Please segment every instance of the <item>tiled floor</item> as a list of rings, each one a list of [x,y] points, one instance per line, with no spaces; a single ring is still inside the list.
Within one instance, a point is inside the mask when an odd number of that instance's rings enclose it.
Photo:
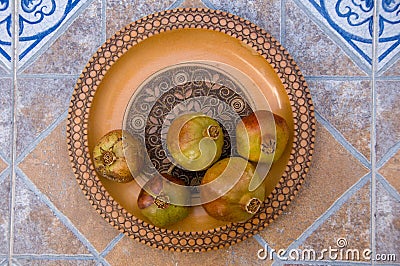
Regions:
[[[252,1],[208,0],[121,0],[45,0],[41,1],[0,1],[0,157],[0,265],[243,265],[292,264],[323,265],[358,265],[375,263],[400,264],[400,81],[400,6],[397,1],[303,0],[256,0]],[[279,218],[259,235],[226,249],[198,254],[184,254],[155,250],[124,236],[114,229],[99,216],[82,194],[71,170],[67,152],[65,128],[68,105],[75,82],[88,59],[104,41],[124,25],[150,13],[183,6],[206,7],[225,10],[251,20],[275,36],[293,56],[306,77],[315,105],[317,121],[317,139],[311,168],[304,185],[295,200]],[[394,254],[396,261],[372,261],[363,257],[325,256],[323,261],[311,257],[295,261],[285,261],[296,249],[321,251],[341,244],[340,239],[348,244],[342,249],[363,251],[367,248],[373,252],[371,257]],[[289,251],[261,261],[257,256],[259,249],[265,248],[278,250],[283,249]]]

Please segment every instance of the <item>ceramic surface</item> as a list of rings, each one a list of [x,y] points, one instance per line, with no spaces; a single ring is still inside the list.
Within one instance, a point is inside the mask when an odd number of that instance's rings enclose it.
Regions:
[[[0,1],[0,133],[0,202],[0,265],[185,265],[346,265],[355,266],[376,264],[398,265],[400,256],[399,217],[400,200],[399,163],[400,154],[399,91],[400,70],[398,6],[395,1],[297,0],[76,0],[9,1]],[[187,254],[151,248],[128,237],[111,226],[91,205],[82,192],[71,169],[66,140],[66,126],[70,98],[76,83],[89,59],[107,39],[132,22],[153,13],[179,7],[205,7],[228,12],[244,18],[263,28],[282,44],[294,59],[305,77],[312,96],[317,124],[315,148],[310,169],[299,192],[277,219],[252,237],[228,247],[212,251]],[[276,252],[272,252],[273,256],[260,259],[257,255],[260,250],[300,250],[314,249],[317,253],[330,247],[337,248],[338,239],[347,239],[347,245],[342,251],[371,249],[376,255],[387,255],[386,260],[377,261],[372,258],[329,258],[328,253],[323,259],[278,257]],[[389,254],[395,254],[397,259],[389,258]],[[33,16],[39,10],[42,16]]]
[[[224,247],[245,239],[261,230],[278,216],[285,209],[299,189],[309,168],[315,140],[315,123],[311,96],[300,71],[285,49],[267,33],[250,22],[228,13],[213,10],[188,8],[157,13],[144,18],[127,26],[105,43],[93,57],[84,70],[78,82],[72,97],[67,126],[67,136],[74,172],[83,191],[90,201],[107,221],[131,237],[154,247],[182,251],[204,251]],[[247,93],[252,100],[257,99],[252,108],[256,108],[261,95],[265,97],[272,111],[284,117],[288,122],[291,133],[287,151],[278,162],[273,165],[266,181],[268,198],[257,214],[250,220],[242,224],[220,222],[208,216],[200,206],[193,207],[192,214],[187,218],[165,229],[155,227],[142,216],[134,199],[138,195],[140,187],[135,181],[128,184],[119,184],[98,177],[93,169],[91,158],[91,151],[98,140],[109,131],[121,128],[129,101],[136,91],[149,76],[166,67],[180,64],[190,61],[200,60],[228,65],[237,69],[255,83],[253,87],[247,86],[237,93]],[[146,115],[146,110],[151,109],[142,105],[147,101],[142,99],[140,104],[144,109],[136,112],[145,116],[143,120],[146,126],[152,115],[151,111]],[[180,69],[178,76],[172,79],[175,83],[179,83],[186,72]],[[157,165],[166,158],[158,158],[150,152],[150,159]],[[153,95],[155,105],[163,99],[163,95]],[[191,65],[194,70],[203,71],[205,67]],[[191,95],[186,95],[192,88],[185,91],[185,99],[189,99]],[[141,133],[146,136],[151,134],[148,129]],[[229,98],[226,94],[222,99],[227,103]],[[155,86],[151,87],[155,94],[157,90]],[[198,92],[207,91],[206,86]],[[219,88],[219,93],[223,93],[223,88]],[[234,73],[227,73],[229,78]],[[159,172],[164,172],[160,165]],[[252,111],[248,107],[247,114]]]

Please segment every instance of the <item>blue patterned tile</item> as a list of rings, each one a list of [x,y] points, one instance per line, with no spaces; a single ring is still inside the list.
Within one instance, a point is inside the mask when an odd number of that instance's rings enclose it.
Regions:
[[[98,29],[102,29],[102,0],[94,0],[83,10],[80,13],[74,20],[51,45],[49,45],[44,52],[29,61],[35,61],[26,65],[26,67],[19,68],[20,73],[28,74],[42,74],[49,73],[72,74],[78,75],[94,52],[95,52],[102,42],[103,33]]]
[[[372,59],[373,33],[374,27],[373,22],[374,8],[378,8],[380,12],[378,16],[378,29],[379,47],[377,56],[378,62],[378,69],[384,67],[400,50],[400,4],[390,0],[377,1],[379,7],[374,6],[374,1],[370,0],[337,0],[333,1],[319,0],[310,0],[304,1],[296,0],[300,7],[307,10],[311,18],[315,21],[334,39],[342,46],[363,69],[371,69],[373,58]]]
[[[20,66],[24,65],[30,57],[34,55],[44,47],[48,42],[53,40],[63,33],[63,28],[71,21],[82,6],[90,2],[91,0],[25,0],[21,0],[18,5],[19,13],[18,17],[19,35],[18,53]],[[10,0],[3,0],[3,2],[7,2]]]
[[[12,47],[12,8],[11,1],[7,0],[1,0],[0,3],[0,63],[6,68],[11,69]]]
[[[294,58],[304,75],[309,76],[365,76],[368,71],[359,67],[341,48],[332,38],[326,34],[312,18],[311,16],[307,16],[307,10],[301,9],[295,1],[289,0],[285,0],[285,23],[283,26],[285,30],[284,41],[284,45]]]

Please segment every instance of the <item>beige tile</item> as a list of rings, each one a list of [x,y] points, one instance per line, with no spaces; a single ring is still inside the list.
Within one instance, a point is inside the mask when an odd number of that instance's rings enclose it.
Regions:
[[[398,151],[379,171],[392,186],[400,193],[400,151]]]
[[[238,0],[234,1],[228,0],[210,0],[210,1],[216,9],[223,10],[233,14],[244,18],[261,27],[275,38],[279,40],[280,36],[280,17],[281,19],[280,10],[281,0],[270,0],[266,1],[262,0],[249,1],[245,0]]]
[[[210,251],[199,253],[175,253],[173,257],[174,261],[178,265],[192,265],[196,266],[207,265],[234,265],[232,262],[232,252],[231,248],[222,248],[222,249]]]
[[[0,160],[0,174],[6,169],[8,165],[1,159]]]
[[[89,253],[87,249],[77,237],[59,220],[42,200],[18,177],[16,178],[16,190],[14,210],[14,229],[13,254],[85,254]]]
[[[370,140],[371,102],[372,98],[370,89],[371,83],[368,81],[344,81],[322,80],[309,80],[308,82],[315,106],[316,110],[336,128],[346,139],[353,146],[369,160],[370,156]]]
[[[377,95],[376,106],[376,112],[377,150],[377,159],[380,160],[385,153],[393,146],[400,141],[400,107],[398,103],[400,102],[400,89],[398,81],[377,81],[376,85],[377,87],[376,91]]]
[[[0,208],[0,255],[4,255],[8,254],[8,240],[9,236],[8,235],[9,228],[10,208],[9,210],[10,202],[10,193],[11,189],[10,180],[10,176],[7,176],[6,178],[1,181],[0,179],[0,203],[1,201]]]
[[[265,230],[260,233],[273,249],[286,248],[295,240],[310,226],[350,187],[369,171],[364,167],[335,140],[332,136],[321,124],[317,123],[315,150],[311,164],[310,170],[306,177],[303,185],[290,206],[270,225]]]
[[[377,254],[395,254],[397,259],[395,262],[398,263],[400,262],[400,201],[389,194],[383,186],[378,182],[376,188],[377,186],[377,191],[376,196],[377,200],[376,205],[376,250]]]
[[[175,265],[173,258],[173,252],[155,249],[139,242],[126,236],[121,239],[105,258],[111,265],[161,265]]]
[[[45,78],[40,77],[36,78],[18,78],[18,88],[15,101],[16,101],[17,132],[16,147],[18,156],[48,127],[64,112],[67,110],[73,89],[76,82],[75,78]]]
[[[259,250],[265,248],[259,244],[254,238],[250,238],[231,246],[232,256],[231,265],[244,265],[242,266],[251,265],[270,265],[274,262],[268,258],[264,260],[258,258],[258,254]]]
[[[24,73],[49,73],[72,74],[79,74],[103,41],[101,32],[102,24],[101,14],[102,4],[102,0],[96,0],[89,5],[63,33],[37,60],[25,69]]]
[[[114,248],[105,258],[111,265],[169,265],[173,266],[178,265],[190,265],[194,266],[199,265],[233,265],[230,264],[232,253],[230,249],[222,249],[215,251],[211,251],[203,253],[184,253],[160,250],[148,246],[130,238],[125,236]]]
[[[315,251],[316,256],[328,260],[370,261],[363,256],[364,249],[371,249],[370,242],[370,235],[371,231],[370,226],[370,181],[353,195],[334,213],[306,239],[304,243],[298,248],[301,250],[311,250]],[[321,255],[321,252],[325,249],[329,250],[329,246],[333,249],[338,249],[337,254],[334,250],[331,257],[327,252]],[[355,253],[348,253],[356,249]]]
[[[80,189],[71,168],[67,150],[65,127],[65,123],[62,123],[46,138],[37,146],[33,152],[26,157],[24,161],[20,164],[20,168],[25,172],[36,186],[53,202],[56,207],[68,217],[75,226],[92,244],[96,249],[100,252],[107,246],[109,242],[117,236],[118,232],[101,217],[90,204]]]
[[[106,34],[108,39],[110,37],[125,26],[138,19],[150,14],[167,9],[171,5],[176,1],[170,0],[161,1],[155,0],[144,1],[134,0],[122,0],[120,1],[107,1],[106,12],[107,15],[106,20]]]
[[[293,0],[286,1],[286,25],[285,46],[294,58],[304,75],[338,75],[361,76],[367,75],[360,70],[350,58],[343,52],[339,46],[335,43],[295,4]]]

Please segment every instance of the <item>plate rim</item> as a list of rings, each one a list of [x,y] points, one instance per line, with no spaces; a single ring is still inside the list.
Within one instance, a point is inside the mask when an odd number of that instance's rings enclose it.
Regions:
[[[142,18],[127,25],[112,36],[95,52],[82,71],[75,85],[71,98],[67,116],[66,137],[70,162],[76,179],[82,191],[91,204],[106,221],[124,234],[145,244],[160,249],[187,252],[195,252],[213,250],[229,246],[253,236],[266,227],[284,211],[298,192],[310,167],[312,157],[314,150],[316,124],[313,104],[308,86],[299,68],[289,53],[279,42],[263,29],[248,20],[227,12],[205,8],[179,8],[155,13]],[[234,223],[204,231],[185,232],[159,228],[135,217],[116,202],[101,183],[94,170],[88,146],[88,125],[90,108],[97,89],[106,73],[117,60],[135,45],[152,36],[162,32],[186,28],[199,28],[219,31],[238,39],[257,51],[272,67],[280,79],[289,98],[294,121],[294,131],[293,142],[288,163],[283,174],[274,189],[264,202],[261,212],[245,223]],[[302,155],[295,147],[298,143],[301,147]],[[282,69],[282,61],[286,66]],[[289,191],[282,190],[289,187]]]

